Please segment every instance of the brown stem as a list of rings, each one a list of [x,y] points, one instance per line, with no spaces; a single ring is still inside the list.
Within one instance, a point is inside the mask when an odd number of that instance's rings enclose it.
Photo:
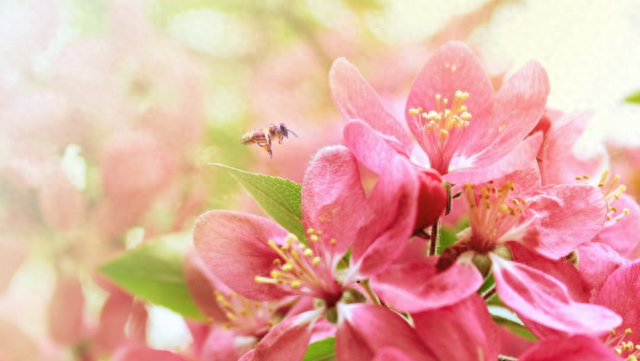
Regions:
[[[496,294],[496,288],[494,284],[491,288],[484,293],[482,294],[482,298],[486,301],[487,301],[493,296]]]
[[[431,256],[436,254],[438,248],[439,238],[439,221],[438,219],[431,227],[431,231],[429,245],[428,256]]]

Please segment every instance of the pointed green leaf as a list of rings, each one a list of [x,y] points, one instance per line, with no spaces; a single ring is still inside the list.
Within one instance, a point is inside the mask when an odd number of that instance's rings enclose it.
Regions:
[[[306,353],[301,361],[330,361],[335,360],[335,337],[330,337],[310,344],[308,348]]]
[[[203,315],[194,302],[188,290],[185,279],[183,269],[184,250],[186,245],[191,239],[190,233],[183,233],[164,236],[156,240],[145,243],[118,256],[100,267],[100,271],[113,281],[131,293],[149,302],[165,307],[186,317],[199,320],[206,320],[206,316]]]
[[[279,224],[284,228],[298,237],[302,242],[306,243],[306,237],[302,223],[301,210],[301,185],[290,180],[282,178],[254,173],[215,163],[211,164],[226,169],[254,198],[263,209]]]
[[[628,96],[628,97],[623,101],[631,103],[640,104],[640,91],[636,91],[636,92]]]

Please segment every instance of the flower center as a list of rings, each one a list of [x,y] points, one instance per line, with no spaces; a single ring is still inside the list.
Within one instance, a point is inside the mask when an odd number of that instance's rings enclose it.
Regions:
[[[341,288],[334,279],[333,274],[321,257],[315,254],[313,250],[300,242],[295,235],[289,234],[285,239],[285,244],[279,245],[273,240],[268,240],[268,245],[280,256],[273,261],[273,268],[269,277],[256,276],[254,280],[258,283],[276,284],[287,288],[293,293],[312,296],[327,301],[332,301],[336,297],[340,298]],[[313,230],[308,231],[310,242],[318,242],[322,232]],[[331,240],[328,244],[335,244],[335,240]]]
[[[611,330],[610,333],[603,343],[608,346],[613,348],[617,355],[625,357],[624,361],[637,361],[640,357],[640,345],[634,345],[633,341],[625,341],[625,338],[629,335],[633,333],[631,328],[625,329],[623,334],[618,334],[615,330]]]
[[[469,94],[458,90],[450,107],[448,99],[436,93],[436,109],[424,112],[422,108],[413,108],[409,110],[409,114],[413,115],[415,123],[421,134],[421,139],[418,139],[428,156],[431,163],[431,167],[437,170],[442,174],[446,174],[454,152],[465,129],[470,124],[469,121],[472,117],[464,103]]]
[[[469,217],[472,231],[471,242],[472,248],[478,252],[483,253],[491,251],[497,244],[499,238],[513,228],[520,220],[522,215],[528,207],[528,203],[526,199],[509,198],[510,193],[515,189],[512,181],[508,181],[498,188],[498,187],[490,185],[494,182],[489,182],[489,186],[481,187],[479,194],[474,190],[475,186],[468,184],[465,185],[465,194],[470,206]]]
[[[260,337],[267,333],[274,324],[275,308],[273,303],[267,302],[261,302],[249,300],[240,295],[233,293],[225,295],[218,291],[215,292],[217,303],[223,310],[228,320],[224,326],[224,330],[233,330],[245,335]]]

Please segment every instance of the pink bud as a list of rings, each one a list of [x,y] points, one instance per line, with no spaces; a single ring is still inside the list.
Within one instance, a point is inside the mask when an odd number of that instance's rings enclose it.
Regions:
[[[415,230],[421,230],[437,222],[442,215],[446,206],[447,200],[447,193],[444,187],[439,173],[432,169],[422,169],[418,174],[420,186],[418,208]]]

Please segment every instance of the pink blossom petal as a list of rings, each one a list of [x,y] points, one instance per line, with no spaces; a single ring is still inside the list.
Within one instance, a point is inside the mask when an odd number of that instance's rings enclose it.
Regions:
[[[381,102],[379,97],[375,91],[360,74],[356,67],[343,58],[339,58],[334,63],[329,74],[331,93],[334,103],[338,109],[347,120],[360,119],[366,122],[374,129],[381,133],[395,138],[402,144],[405,149],[410,150],[413,143],[402,126],[386,107]]]
[[[104,231],[109,236],[116,237],[136,223],[140,217],[144,215],[160,192],[169,185],[176,171],[176,158],[160,145],[150,134],[140,132],[135,134],[120,135],[109,140],[101,156],[100,166],[102,174],[102,183],[106,200],[103,205],[103,217],[100,221]]]
[[[518,358],[518,361],[556,361],[560,360],[565,361],[619,361],[622,359],[611,350],[606,348],[596,339],[589,337],[578,335],[570,338],[554,338],[544,340],[536,344]]]
[[[378,175],[383,173],[386,168],[393,158],[397,157],[399,153],[397,151],[389,141],[385,140],[384,136],[377,132],[368,124],[360,120],[352,120],[344,127],[344,138],[345,144],[353,153],[356,158],[366,167]]]
[[[468,105],[469,111],[473,117],[461,140],[464,147],[461,153],[467,157],[474,159],[474,163],[486,163],[492,160],[496,160],[510,153],[535,127],[544,113],[550,86],[546,72],[538,62],[530,61],[507,80],[487,107],[474,113],[472,108]],[[470,92],[469,100],[474,95]]]
[[[423,344],[415,330],[401,316],[386,308],[379,306],[360,304],[353,304],[347,305],[338,303],[338,330],[336,336],[336,357],[341,360],[364,361],[372,360],[378,351],[386,347],[395,347],[403,350],[406,355],[418,360],[428,361],[437,359],[432,352]]]
[[[589,111],[562,115],[559,119],[554,121],[547,135],[538,157],[540,160],[540,168],[544,185],[568,183],[574,183],[576,177],[586,175],[593,176],[606,160],[606,154],[597,154],[587,158],[580,158],[575,155],[572,144],[573,145],[583,133],[593,112]]]
[[[500,354],[509,356],[518,357],[524,352],[536,343],[532,340],[519,335],[511,331],[506,327],[502,326],[498,326],[499,331],[501,340]]]
[[[493,179],[493,184],[503,184],[512,181],[514,186],[514,188],[511,195],[516,196],[525,196],[533,193],[542,187],[541,182],[540,171],[536,160],[532,160],[526,167],[505,175],[499,178]],[[479,186],[484,186],[489,184],[482,184]]]
[[[630,341],[636,344],[640,342],[640,333],[638,329],[640,322],[640,309],[638,309],[638,303],[640,299],[640,260],[636,260],[621,267],[608,277],[601,289],[592,300],[593,303],[606,307],[614,311],[623,316],[623,322],[616,329],[619,335],[624,335],[625,341]],[[625,335],[625,332],[626,328],[630,328],[632,332]]]
[[[248,355],[243,356],[240,360],[247,361],[300,361],[307,349],[312,332],[314,323],[320,316],[321,309],[310,311],[288,318],[271,329],[269,333],[261,340],[253,351]]]
[[[372,279],[372,287],[376,294],[386,303],[393,305],[395,309],[411,313],[434,309],[451,305],[464,299],[475,293],[482,283],[482,277],[471,261],[472,254],[459,256],[453,265],[443,272],[437,272],[436,267],[439,256],[427,257],[406,263],[392,266]]]
[[[8,321],[0,317],[0,359],[8,361],[35,361],[43,359],[35,342],[26,335],[24,331],[15,324]]]
[[[236,345],[235,339],[237,336],[233,331],[224,331],[218,328],[212,328],[203,345],[198,360],[217,361],[236,361],[246,352],[251,348],[249,345]]]
[[[51,338],[62,345],[72,346],[79,342],[83,334],[85,327],[83,317],[85,299],[80,281],[74,277],[60,277],[57,281],[49,308],[49,329]]]
[[[389,164],[387,169],[379,178],[367,201],[367,213],[352,248],[351,256],[353,265],[350,269],[351,275],[357,274],[362,277],[371,276],[386,268],[402,255],[413,232],[417,214],[418,182],[412,165],[403,158],[397,157]]]
[[[184,266],[185,280],[190,293],[194,301],[201,311],[214,320],[218,322],[223,323],[228,320],[223,309],[218,304],[215,293],[217,290],[215,277],[200,258],[194,254],[189,254],[185,259]]]
[[[574,301],[583,302],[588,302],[590,295],[583,287],[583,286],[578,268],[568,261],[563,259],[557,260],[551,260],[538,254],[515,242],[509,242],[508,244],[511,250],[514,261],[525,265],[545,273],[561,282],[565,285],[570,296]],[[580,265],[582,265],[582,259],[580,258]]]
[[[365,192],[361,184],[357,161],[346,147],[340,146],[322,148],[310,164],[306,172],[302,186],[302,216],[305,229],[321,230],[323,233],[318,242],[308,242],[315,252],[320,248],[339,258],[345,254],[356,236],[357,227],[364,215]],[[331,240],[335,240],[333,244],[329,244]]]
[[[474,294],[460,302],[443,308],[412,314],[416,330],[426,345],[435,352],[440,360],[461,361],[467,361],[476,360],[480,361],[497,359],[500,348],[500,337],[498,328],[488,311],[484,301],[478,294]]]
[[[110,353],[114,350],[128,341],[125,332],[126,325],[130,316],[133,302],[133,297],[121,291],[116,290],[108,297],[101,311],[99,322],[95,336],[96,346],[101,353]]]
[[[460,42],[449,42],[438,49],[424,66],[413,82],[405,110],[408,125],[416,138],[420,139],[421,137],[412,117],[408,113],[409,109],[421,107],[425,112],[437,109],[436,102],[436,94],[440,94],[443,98],[447,98],[452,102],[456,91],[468,92],[469,96],[465,103],[471,114],[482,109],[490,100],[493,95],[493,89],[489,78],[478,59],[467,46]]]
[[[85,204],[83,195],[74,186],[68,177],[60,167],[52,170],[46,183],[42,184],[39,188],[38,197],[38,205],[41,213],[46,224],[54,229],[63,230],[68,230],[76,226],[83,221],[85,213]]]
[[[134,343],[145,344],[147,339],[147,335],[146,330],[148,318],[148,313],[145,307],[145,303],[140,300],[135,300],[132,306],[131,310],[131,314],[128,325],[128,338]]]
[[[405,352],[398,348],[394,347],[384,347],[377,352],[373,361],[419,361],[419,359],[415,359],[406,354]]]
[[[615,250],[603,243],[592,242],[581,245],[577,248],[579,262],[578,266],[581,278],[583,289],[586,291],[599,290],[610,275],[628,261],[620,256]]]
[[[450,173],[444,174],[442,178],[453,184],[474,183],[482,183],[505,176],[515,171],[527,168],[535,158],[542,142],[542,134],[535,134],[515,145],[511,152],[503,156],[482,160],[466,168],[453,169]]]
[[[289,233],[276,223],[269,219],[249,214],[219,210],[215,210],[203,214],[196,220],[194,232],[194,240],[196,251],[212,273],[234,291],[250,299],[262,301],[279,299],[289,294],[275,285],[255,282],[255,276],[269,277],[270,272],[273,268],[273,261],[279,258],[278,254],[266,244],[268,240],[273,240],[280,244]]]
[[[520,315],[524,315],[532,321],[547,327],[569,334],[602,334],[614,328],[622,322],[621,317],[609,309],[595,305],[574,302],[568,295],[566,287],[558,281],[542,272],[524,265],[504,260],[490,252],[493,263],[493,272],[496,282],[496,288],[501,300]]]
[[[130,346],[128,347],[123,347],[115,352],[112,358],[113,361],[187,361],[187,359],[179,355],[169,351],[152,349],[145,346]]]
[[[607,206],[603,196],[597,188],[581,184],[577,185],[561,184],[563,185],[548,186],[541,189],[530,200],[530,204],[525,213],[525,217],[536,222],[518,242],[551,259],[558,259],[568,254],[582,244],[591,240],[600,232],[605,217]]]
[[[625,255],[637,247],[640,240],[640,207],[636,201],[629,195],[623,194],[621,198],[612,202],[612,206],[616,207],[618,211],[614,216],[620,215],[625,209],[629,210],[629,214],[624,216],[614,223],[606,225],[597,236],[597,241],[608,245],[621,254]]]
[[[25,244],[10,240],[0,239],[0,294],[2,294],[8,287],[15,273],[26,259],[28,255],[28,251]]]

